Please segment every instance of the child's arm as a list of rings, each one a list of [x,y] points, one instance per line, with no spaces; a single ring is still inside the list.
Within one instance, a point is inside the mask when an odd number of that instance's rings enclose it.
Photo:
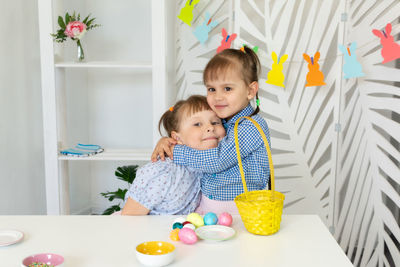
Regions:
[[[129,197],[126,202],[125,205],[122,210],[121,214],[124,215],[146,215],[151,211],[136,201]]]
[[[172,153],[175,143],[176,145],[176,140],[172,138],[166,137],[162,137],[158,142],[153,152],[151,157],[151,161],[153,162],[157,161],[157,159],[158,155],[163,162],[165,159],[165,154],[172,159],[173,159],[173,153]]]
[[[173,162],[169,161],[158,161],[155,163],[148,163],[137,170],[135,178],[125,195],[125,204],[121,215],[143,215],[148,214],[152,211],[156,211],[164,200],[170,190],[172,181],[171,177],[174,173],[173,167],[177,165],[171,163]]]
[[[173,150],[174,158],[174,163],[181,165],[188,166],[197,170],[208,173],[217,173],[230,168],[238,163],[234,138],[234,132],[233,130],[218,144],[220,145],[216,148],[205,150],[198,150],[182,145],[176,145]],[[257,150],[260,146],[264,146],[262,138],[256,127],[249,121],[244,120],[238,125],[238,135],[241,157],[246,158],[251,153]],[[263,129],[268,141],[270,139],[268,127],[265,121],[263,122],[257,121]]]

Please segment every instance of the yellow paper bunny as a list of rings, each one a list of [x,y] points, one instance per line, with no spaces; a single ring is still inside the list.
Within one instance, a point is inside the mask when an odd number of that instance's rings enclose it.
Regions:
[[[278,63],[278,58],[275,52],[272,52],[272,58],[274,62],[270,71],[268,72],[267,79],[266,83],[282,87],[286,87],[284,85],[284,81],[285,77],[283,73],[283,63],[287,60],[288,56],[287,54],[286,54],[281,57],[279,62]]]
[[[193,9],[195,5],[199,3],[200,0],[187,0],[184,7],[182,8],[178,17],[180,19],[185,23],[190,26],[191,26],[191,22],[193,19]]]

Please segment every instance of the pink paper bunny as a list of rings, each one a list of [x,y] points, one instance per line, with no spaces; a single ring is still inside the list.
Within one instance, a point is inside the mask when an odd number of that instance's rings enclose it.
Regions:
[[[376,29],[373,29],[372,31],[374,35],[378,36],[383,47],[381,51],[381,54],[383,58],[384,59],[382,63],[386,63],[396,59],[400,57],[400,45],[394,42],[394,38],[391,34],[392,27],[390,23],[388,23],[385,28],[385,32],[384,30],[380,31]]]
[[[217,53],[221,52],[222,51],[231,47],[232,40],[233,42],[237,36],[238,35],[234,33],[230,35],[227,35],[225,28],[222,28],[222,39],[221,44],[217,49]]]

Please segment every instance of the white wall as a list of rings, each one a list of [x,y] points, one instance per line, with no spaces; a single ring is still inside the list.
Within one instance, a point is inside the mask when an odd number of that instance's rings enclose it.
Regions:
[[[0,215],[23,214],[46,214],[45,194],[42,126],[39,46],[37,8],[37,1],[18,0],[10,1],[1,0],[0,30],[1,34],[0,49]]]

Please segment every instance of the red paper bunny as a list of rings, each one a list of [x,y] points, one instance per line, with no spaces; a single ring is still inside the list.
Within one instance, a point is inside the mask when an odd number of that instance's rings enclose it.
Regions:
[[[380,31],[376,29],[373,29],[372,31],[374,35],[378,36],[383,47],[381,51],[381,54],[383,58],[384,59],[382,63],[386,63],[396,59],[400,57],[400,45],[394,42],[394,38],[391,34],[392,27],[390,23],[388,23],[385,28],[385,30]]]
[[[221,44],[217,49],[217,53],[218,53],[222,51],[231,47],[231,44],[233,40],[237,37],[237,34],[233,33],[235,34],[227,35],[226,29],[222,28],[222,34],[223,40],[222,38]]]

